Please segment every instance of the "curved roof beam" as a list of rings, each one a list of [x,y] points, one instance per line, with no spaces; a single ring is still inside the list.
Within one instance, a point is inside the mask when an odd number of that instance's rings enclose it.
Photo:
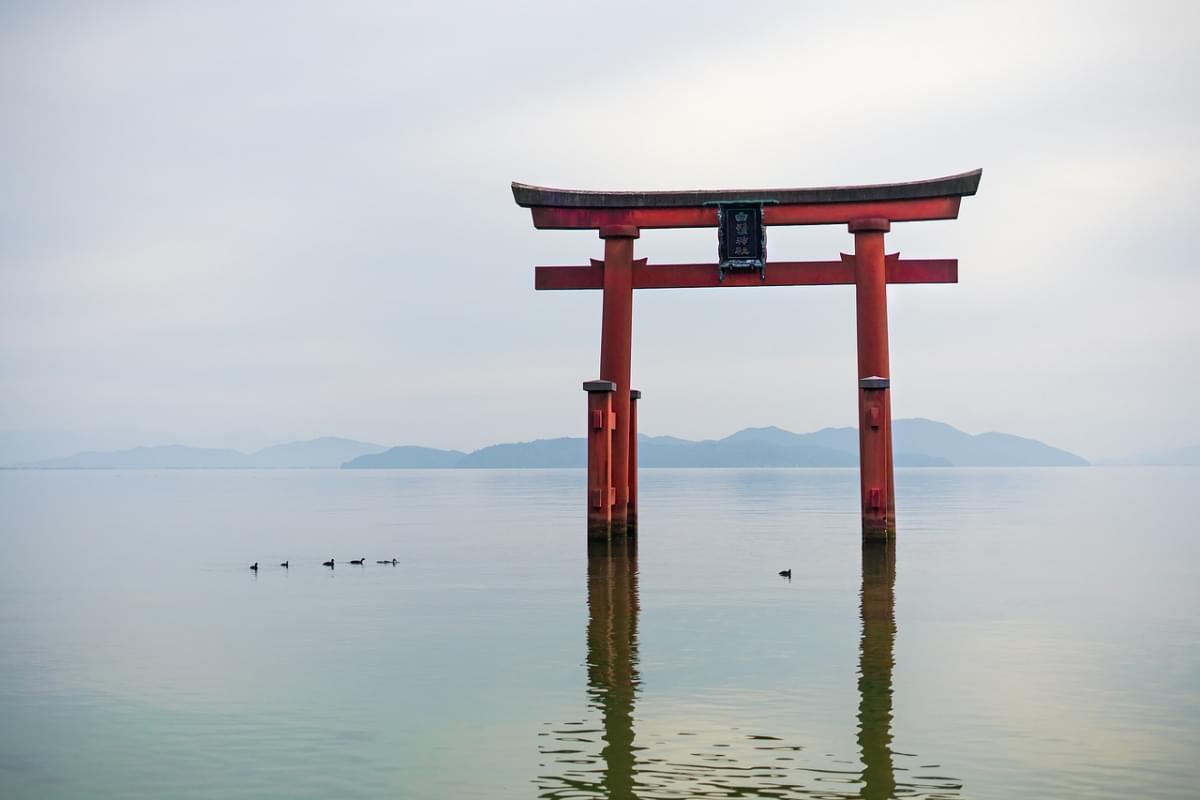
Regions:
[[[519,206],[530,208],[543,207],[593,209],[641,209],[699,207],[724,203],[756,203],[786,205],[849,203],[869,203],[969,196],[975,194],[982,175],[982,169],[945,177],[919,181],[855,186],[778,189],[712,190],[632,192],[628,191],[610,192],[548,188],[512,182],[513,197]]]

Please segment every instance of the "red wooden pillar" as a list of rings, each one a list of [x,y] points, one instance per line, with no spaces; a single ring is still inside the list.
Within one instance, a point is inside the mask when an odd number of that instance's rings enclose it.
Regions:
[[[583,388],[588,394],[587,461],[587,500],[588,540],[601,539],[607,541],[611,531],[612,511],[615,495],[612,479],[613,455],[613,431],[615,424],[612,403],[615,386],[610,380],[594,380],[583,383]]]
[[[627,527],[630,535],[636,534],[638,513],[638,425],[637,407],[641,396],[640,389],[630,391],[629,459],[629,470],[628,474],[629,490]]]
[[[604,271],[600,378],[616,384],[612,404],[616,419],[616,427],[613,437],[612,472],[615,500],[612,510],[612,534],[619,536],[626,534],[629,507],[631,352],[633,285],[633,241],[640,235],[637,226],[615,225],[601,228],[598,233],[604,241]]]
[[[854,234],[859,396],[860,478],[863,539],[868,540],[886,540],[895,534],[890,395],[890,372],[888,346],[884,235],[890,228],[890,222],[882,217],[851,221],[849,231]]]

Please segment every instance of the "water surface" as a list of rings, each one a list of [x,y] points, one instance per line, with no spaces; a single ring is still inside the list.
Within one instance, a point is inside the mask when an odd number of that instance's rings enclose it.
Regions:
[[[898,470],[899,537],[895,550],[861,550],[853,470],[644,470],[639,541],[588,551],[583,538],[583,471],[0,471],[0,541],[7,566],[0,594],[0,797],[412,797],[1193,797],[1200,782],[1200,587],[1191,575],[1200,552],[1186,504],[1200,469],[1088,469]]]

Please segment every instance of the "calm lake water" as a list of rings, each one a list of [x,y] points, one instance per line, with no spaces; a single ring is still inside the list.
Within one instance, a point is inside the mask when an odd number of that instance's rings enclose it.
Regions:
[[[589,554],[584,543],[583,471],[0,471],[0,798],[515,798],[640,797],[1195,798],[1200,790],[1200,540],[1192,509],[1200,468],[898,469],[899,536],[895,551],[861,551],[854,470],[643,470],[639,543]]]

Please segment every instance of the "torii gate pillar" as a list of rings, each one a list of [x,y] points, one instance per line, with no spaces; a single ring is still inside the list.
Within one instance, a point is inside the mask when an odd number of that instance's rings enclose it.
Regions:
[[[884,234],[890,230],[890,222],[884,218],[867,218],[851,221],[848,226],[855,239],[854,270],[855,275],[859,390],[860,490],[863,540],[886,540],[895,535],[895,506],[891,419],[890,385],[884,245]]]
[[[612,410],[616,417],[612,440],[612,484],[616,491],[611,513],[611,535],[624,536],[629,532],[631,416],[631,363],[633,284],[633,241],[641,235],[637,226],[613,225],[600,228],[599,235],[604,241],[602,324],[600,363],[600,379],[613,382],[615,390],[612,400]]]

